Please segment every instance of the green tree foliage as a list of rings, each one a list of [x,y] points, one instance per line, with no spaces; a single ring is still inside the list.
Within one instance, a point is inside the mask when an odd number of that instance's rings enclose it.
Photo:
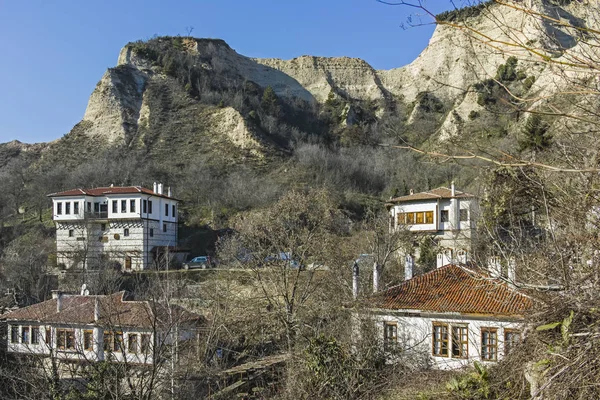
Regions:
[[[522,132],[523,136],[519,142],[519,147],[520,151],[530,150],[534,152],[538,152],[546,150],[552,145],[552,135],[548,132],[549,126],[542,118],[539,114],[532,114],[527,120],[524,128]]]
[[[507,59],[506,63],[499,66],[497,70],[496,80],[503,82],[510,82],[514,81],[518,78],[518,74],[516,68],[518,61],[516,57],[512,56]]]
[[[261,100],[261,107],[264,112],[270,115],[277,117],[281,114],[281,108],[279,104],[279,100],[277,96],[271,86],[268,86],[264,91]]]

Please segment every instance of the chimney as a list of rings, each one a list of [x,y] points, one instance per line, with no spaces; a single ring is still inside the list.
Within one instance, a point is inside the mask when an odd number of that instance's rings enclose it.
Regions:
[[[451,183],[451,196],[454,197],[455,197],[456,193],[455,192],[455,184],[453,180]]]
[[[163,185],[162,183],[158,183],[158,193],[162,195],[163,193]]]
[[[359,288],[359,267],[358,260],[355,260],[353,267],[353,278],[352,282],[353,286],[353,297],[355,300],[358,296]]]
[[[153,184],[153,192],[156,193],[157,193],[157,184],[155,181]]]
[[[53,298],[56,298],[57,302],[56,305],[56,309],[57,313],[61,312],[63,305],[63,293],[59,291],[56,291],[56,297],[54,297],[55,295],[55,293],[53,293]]]
[[[170,185],[167,189],[167,195],[168,197],[172,197],[172,191]]]
[[[516,284],[516,260],[512,257],[510,257],[508,263],[507,278],[508,282],[512,285]]]
[[[441,268],[444,264],[444,255],[442,253],[438,253],[437,255],[436,266],[437,268]]]
[[[95,296],[94,301],[94,321],[97,322],[100,318],[100,303],[98,297],[99,296]]]
[[[489,258],[488,263],[488,270],[491,276],[495,278],[497,278],[501,277],[502,273],[502,268],[500,260],[500,257],[496,256],[493,256]]]
[[[409,192],[410,195],[413,195],[414,194],[414,190],[412,189],[410,189]]]
[[[405,258],[405,280],[409,280],[412,279],[413,275],[414,260],[412,255],[411,254],[407,254]]]
[[[379,266],[377,262],[375,261],[373,264],[373,293],[377,293],[379,288]]]

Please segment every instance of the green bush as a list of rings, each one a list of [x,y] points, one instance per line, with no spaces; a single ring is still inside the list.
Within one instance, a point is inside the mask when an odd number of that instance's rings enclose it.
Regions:
[[[471,6],[443,12],[435,16],[437,22],[460,22],[466,19],[476,17],[480,15],[493,1],[487,1]]]
[[[444,105],[432,92],[424,91],[426,92],[421,92],[417,94],[416,100],[418,108],[422,111],[427,113],[434,112],[439,113],[444,111]]]
[[[528,76],[523,82],[523,87],[524,91],[529,91],[535,82],[536,80],[535,76]]]

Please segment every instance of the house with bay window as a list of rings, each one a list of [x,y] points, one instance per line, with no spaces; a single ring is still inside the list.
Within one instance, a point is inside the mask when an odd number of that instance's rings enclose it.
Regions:
[[[478,211],[478,200],[474,195],[456,190],[453,182],[450,188],[442,187],[428,191],[417,193],[412,192],[408,195],[390,199],[387,205],[389,210],[391,219],[390,228],[394,230],[405,228],[416,234],[429,235],[434,239],[440,249],[437,262],[438,267],[453,262],[465,263],[469,260],[469,256],[472,246],[472,240],[475,236],[476,228],[475,222]]]
[[[12,311],[1,316],[2,320],[7,324],[7,351],[11,353],[44,356],[71,362],[95,362],[100,361],[123,362],[146,365],[155,363],[167,347],[178,344],[177,349],[184,349],[182,343],[187,342],[194,344],[204,323],[204,317],[173,305],[165,306],[159,303],[128,300],[125,291],[109,295],[73,295],[54,293],[53,299]]]
[[[178,235],[178,200],[172,196],[170,188],[163,192],[163,185],[155,183],[152,190],[138,186],[120,187],[102,187],[90,189],[76,189],[50,194],[53,204],[53,218],[56,228],[57,263],[67,268],[91,268],[109,262],[126,270],[144,270],[156,265],[166,257],[176,256],[182,251],[177,247]]]
[[[432,271],[407,280],[399,285],[373,295],[371,302],[372,318],[376,321],[384,348],[394,347],[408,355],[412,354],[419,359],[425,359],[430,367],[440,369],[453,369],[463,367],[475,361],[490,363],[498,361],[520,342],[523,331],[524,316],[533,306],[533,300],[528,295],[508,284],[501,278],[473,266],[448,264]]]

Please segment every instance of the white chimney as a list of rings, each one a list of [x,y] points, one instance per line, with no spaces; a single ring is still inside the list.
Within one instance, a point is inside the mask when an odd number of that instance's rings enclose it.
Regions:
[[[451,196],[454,197],[455,197],[455,184],[453,180],[451,183]]]
[[[412,279],[413,275],[414,260],[412,255],[408,254],[407,254],[405,258],[405,280],[409,280]]]
[[[355,260],[353,267],[353,281],[352,279],[353,287],[353,297],[355,300],[358,296],[359,288],[359,267],[358,260]]]
[[[437,255],[436,266],[437,268],[441,268],[444,264],[444,255],[442,253],[438,253]]]
[[[156,193],[157,193],[157,184],[155,181],[153,184],[153,192]]]
[[[510,284],[516,284],[516,260],[512,257],[511,257],[508,262],[507,278]]]
[[[374,293],[378,292],[379,286],[379,267],[377,262],[375,261],[373,265],[373,293]]]
[[[466,264],[467,262],[468,254],[466,250],[461,250],[457,251],[457,262],[460,264]]]
[[[491,276],[495,278],[497,278],[501,277],[502,273],[502,268],[500,260],[500,257],[496,256],[493,256],[489,258],[488,263],[488,270]]]
[[[167,189],[167,195],[168,197],[172,197],[172,191],[170,185]]]
[[[61,312],[62,308],[63,298],[63,293],[58,291],[57,290],[56,297],[57,302],[56,305],[56,309],[57,313]],[[53,295],[54,297],[54,294]]]
[[[414,190],[412,189],[410,189],[409,192],[410,195],[413,195],[414,194]]]
[[[158,193],[162,195],[163,193],[163,185],[162,183],[158,183]]]
[[[97,322],[100,318],[100,303],[97,295],[94,298],[94,321]]]

